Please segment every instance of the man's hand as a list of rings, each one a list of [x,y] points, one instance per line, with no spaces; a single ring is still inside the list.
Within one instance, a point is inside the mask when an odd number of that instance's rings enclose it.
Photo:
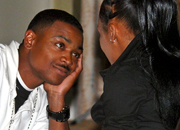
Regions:
[[[47,93],[48,102],[49,106],[49,109],[54,112],[58,112],[62,110],[65,105],[65,103],[64,99],[66,94],[70,89],[73,85],[75,81],[79,75],[82,70],[83,66],[82,65],[82,53],[80,57],[78,60],[77,68],[76,68],[74,72],[73,72],[63,80],[63,82],[59,85],[51,85],[47,83],[44,83],[44,88]],[[56,120],[49,118],[49,130],[68,130],[69,128],[68,123],[66,122],[56,122]]]

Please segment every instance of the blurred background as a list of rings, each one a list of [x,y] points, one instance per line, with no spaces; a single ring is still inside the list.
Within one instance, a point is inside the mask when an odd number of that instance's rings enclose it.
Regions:
[[[24,35],[28,25],[32,19],[39,11],[52,8],[64,10],[73,15],[79,20],[83,27],[84,31],[84,41],[83,64],[83,70],[79,78],[72,88],[68,93],[66,98],[66,102],[70,107],[70,112],[71,116],[69,121],[71,130],[97,130],[102,129],[96,123],[92,121],[90,114],[90,110],[93,105],[99,98],[103,91],[103,84],[102,79],[99,74],[99,71],[108,67],[109,63],[100,48],[98,38],[99,35],[97,31],[98,14],[100,5],[103,0],[16,0],[18,1],[12,0],[0,0],[0,43],[7,44],[14,40],[20,43],[22,42]]]
[[[99,98],[103,91],[103,84],[102,79],[99,74],[99,71],[108,67],[109,67],[109,63],[100,48],[98,39],[99,35],[97,31],[97,27],[99,8],[102,0],[16,0],[18,1],[12,0],[0,0],[0,43],[9,44],[13,40],[18,41],[20,44],[23,39],[26,30],[29,23],[34,16],[41,10],[53,8],[60,9],[64,10],[73,15],[79,20],[83,27],[84,31],[84,39],[83,70],[79,78],[72,88],[68,93],[66,98],[66,102],[70,107],[70,112],[71,116],[69,121],[71,130],[99,130],[102,128],[96,124],[91,118],[90,114],[90,110],[93,105]],[[179,0],[178,1],[179,6]]]

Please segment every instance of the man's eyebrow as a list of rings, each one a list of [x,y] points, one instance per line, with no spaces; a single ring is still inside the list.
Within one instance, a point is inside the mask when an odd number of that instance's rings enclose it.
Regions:
[[[57,37],[63,38],[63,39],[69,43],[72,43],[72,41],[64,36],[60,35],[56,36]]]
[[[72,43],[72,41],[64,36],[60,35],[55,37],[59,37],[62,38],[69,43]],[[83,51],[83,47],[81,46],[77,47],[79,50]]]
[[[83,51],[83,47],[81,46],[77,48],[80,50]]]

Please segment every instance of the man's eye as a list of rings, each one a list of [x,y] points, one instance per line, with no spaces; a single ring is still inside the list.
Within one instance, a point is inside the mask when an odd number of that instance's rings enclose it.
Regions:
[[[57,43],[56,46],[63,49],[65,45],[62,43]]]
[[[80,56],[80,54],[78,53],[72,53],[72,55],[78,59]]]

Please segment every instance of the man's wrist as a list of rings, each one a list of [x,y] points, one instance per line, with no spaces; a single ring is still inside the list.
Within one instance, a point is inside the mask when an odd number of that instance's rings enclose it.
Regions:
[[[46,111],[47,109],[48,119],[49,117],[57,121],[58,122],[64,122],[68,120],[70,116],[70,110],[69,106],[66,105],[63,109],[63,110],[58,112],[54,112],[49,109],[49,105],[47,105]]]

